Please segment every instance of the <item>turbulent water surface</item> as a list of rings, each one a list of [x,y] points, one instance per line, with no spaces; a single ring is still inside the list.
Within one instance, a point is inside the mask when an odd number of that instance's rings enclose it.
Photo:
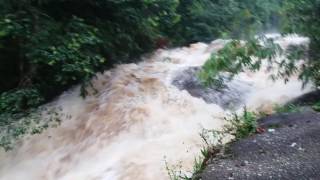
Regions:
[[[178,77],[185,77],[187,69],[199,67],[209,58],[211,52],[218,50],[226,43],[222,40],[216,40],[209,44],[197,43],[187,47],[168,50],[158,50],[151,56],[136,64],[124,64],[97,76],[93,81],[93,85],[98,92],[88,96],[85,100],[79,97],[79,88],[75,89],[65,93],[54,102],[48,105],[62,108],[63,113],[70,115],[69,118],[62,119],[62,125],[56,128],[51,128],[41,134],[25,138],[13,151],[0,153],[0,180],[111,180],[122,179],[126,180],[161,179],[168,179],[165,162],[171,165],[180,164],[184,170],[191,170],[194,159],[199,153],[202,142],[199,134],[203,128],[210,129],[219,129],[225,123],[223,119],[228,111],[225,105],[233,101],[239,111],[242,105],[246,105],[250,110],[259,110],[270,111],[274,103],[284,103],[310,90],[310,88],[301,89],[301,83],[294,77],[285,85],[280,81],[274,82],[269,79],[269,73],[264,69],[256,73],[246,72],[242,73],[235,78],[234,82],[230,82],[228,90],[210,99],[197,97],[183,88]],[[277,40],[284,48],[290,44],[307,43],[308,39],[296,36],[290,36],[283,38],[278,36]]]

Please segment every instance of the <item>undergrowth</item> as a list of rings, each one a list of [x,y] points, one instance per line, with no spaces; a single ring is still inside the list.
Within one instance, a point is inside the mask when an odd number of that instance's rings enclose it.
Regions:
[[[193,167],[192,172],[184,172],[181,170],[182,166],[174,166],[170,167],[166,161],[166,168],[169,176],[171,180],[197,180],[201,179],[201,174],[207,165],[210,160],[214,157],[221,157],[225,156],[228,145],[223,142],[226,137],[230,136],[234,137],[234,141],[244,138],[256,133],[258,127],[257,124],[258,115],[256,113],[248,111],[247,108],[244,108],[242,115],[234,114],[230,117],[224,119],[229,122],[228,125],[224,126],[222,130],[211,130],[203,129],[202,133],[199,134],[202,139],[205,145],[201,148],[201,155],[195,158]]]
[[[320,112],[320,101],[312,105],[313,110],[318,111],[316,112]]]
[[[275,105],[274,110],[277,113],[287,113],[300,112],[301,110],[301,106],[293,104],[288,104],[283,106],[279,105]]]
[[[233,114],[231,118],[225,118],[229,123],[230,121],[230,125],[225,126],[225,132],[230,134],[234,136],[236,140],[244,138],[249,136],[255,133],[257,128],[257,122],[258,116],[256,113],[248,111],[245,107],[241,115],[235,114]]]

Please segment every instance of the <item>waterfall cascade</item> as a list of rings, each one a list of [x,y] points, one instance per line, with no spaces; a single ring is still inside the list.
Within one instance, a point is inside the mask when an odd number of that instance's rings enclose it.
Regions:
[[[199,134],[203,128],[210,129],[220,129],[225,123],[223,118],[229,111],[226,105],[231,102],[236,105],[232,107],[240,111],[244,104],[251,110],[260,110],[269,111],[275,103],[282,104],[310,90],[311,86],[301,90],[301,84],[295,76],[286,84],[281,81],[273,82],[269,77],[269,73],[264,69],[256,73],[246,72],[240,73],[230,85],[229,89],[208,100],[198,97],[184,88],[179,88],[184,82],[179,79],[187,69],[200,67],[210,57],[210,53],[219,49],[225,44],[225,40],[216,40],[209,44],[199,43],[186,47],[167,50],[159,50],[139,63],[119,65],[113,69],[97,75],[92,81],[97,93],[92,93],[85,99],[79,98],[79,87],[62,94],[57,100],[45,106],[62,108],[62,112],[71,116],[62,120],[61,126],[49,129],[41,134],[24,138],[12,152],[0,152],[0,180],[120,180],[168,179],[165,165],[165,161],[169,164],[180,164],[184,170],[191,170],[195,156],[199,155],[202,142]],[[307,43],[309,39],[293,35],[285,37],[277,37],[276,41],[284,48],[291,44]]]

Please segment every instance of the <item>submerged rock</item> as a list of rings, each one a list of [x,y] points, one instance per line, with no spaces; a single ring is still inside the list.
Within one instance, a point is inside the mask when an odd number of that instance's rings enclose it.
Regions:
[[[248,93],[250,88],[250,84],[239,80],[233,80],[226,83],[225,87],[221,88],[216,87],[212,86],[213,87],[208,87],[204,86],[198,78],[197,74],[202,69],[199,67],[190,67],[178,73],[173,79],[172,84],[180,90],[186,90],[191,96],[202,99],[206,102],[210,104],[216,104],[224,108],[234,108],[238,107],[243,104],[246,97],[246,93]]]

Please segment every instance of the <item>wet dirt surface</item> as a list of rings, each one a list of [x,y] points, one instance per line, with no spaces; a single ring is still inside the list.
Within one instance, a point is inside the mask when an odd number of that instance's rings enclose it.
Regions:
[[[309,110],[310,111],[295,113],[274,115],[261,119],[259,123],[261,127],[266,129],[265,133],[252,136],[238,141],[231,144],[229,154],[224,158],[216,159],[211,161],[201,176],[203,180],[238,179],[258,180],[270,179],[305,180],[320,179],[320,114]]]

